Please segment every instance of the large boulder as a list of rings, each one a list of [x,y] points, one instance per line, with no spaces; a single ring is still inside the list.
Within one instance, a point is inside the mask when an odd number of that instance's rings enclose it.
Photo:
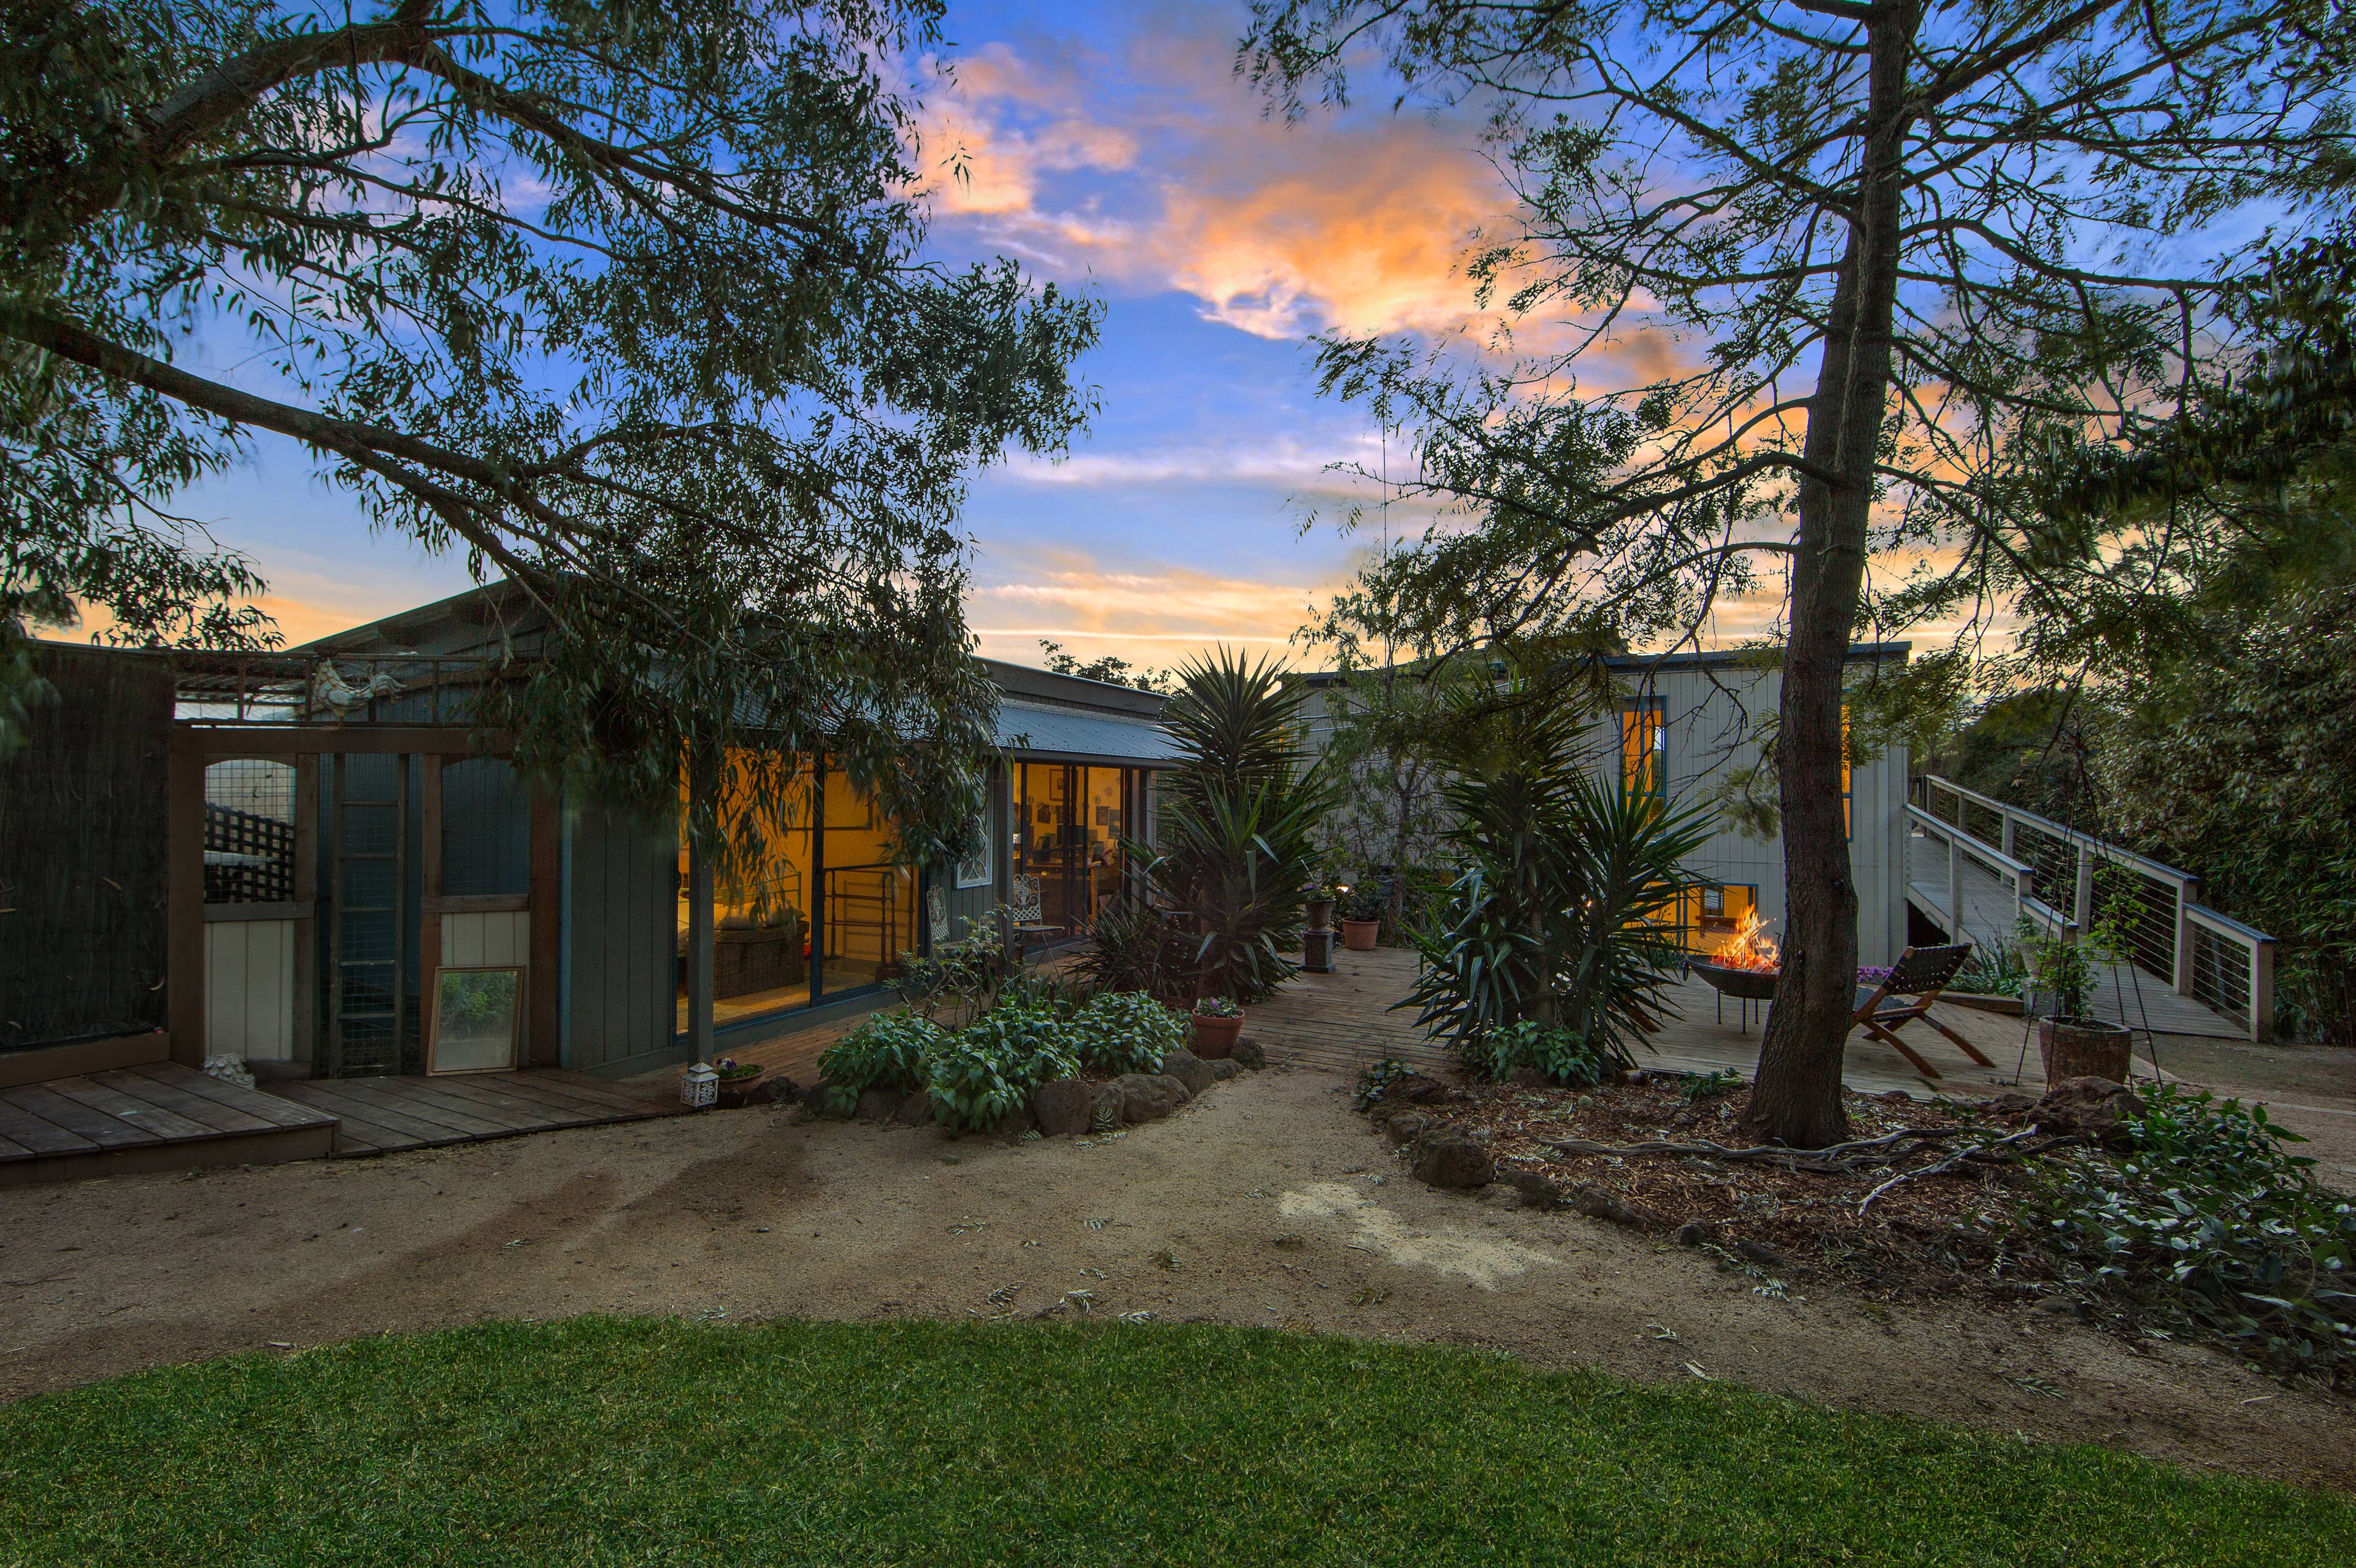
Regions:
[[[872,1086],[859,1093],[853,1115],[863,1120],[888,1120],[898,1108],[904,1096],[893,1091],[878,1086]]]
[[[1230,1051],[1229,1059],[1243,1068],[1256,1071],[1266,1066],[1265,1051],[1258,1042],[1250,1039],[1239,1039]]]
[[[1165,1054],[1162,1065],[1163,1074],[1175,1078],[1184,1084],[1191,1097],[1200,1095],[1218,1080],[1213,1070],[1215,1063],[1197,1057],[1190,1051],[1181,1046]]]
[[[1246,1070],[1231,1058],[1206,1062],[1213,1082],[1225,1082],[1240,1075]]]
[[[1444,1131],[1427,1135],[1414,1147],[1413,1171],[1421,1179],[1438,1188],[1464,1189],[1483,1187],[1495,1179],[1495,1167],[1490,1151],[1480,1143],[1461,1134]]]
[[[832,1119],[841,1119],[853,1114],[847,1106],[838,1102],[835,1086],[821,1077],[802,1092],[800,1098],[806,1115]]]
[[[1387,1124],[1388,1133],[1394,1142],[1408,1143],[1422,1136],[1431,1124],[1431,1118],[1413,1112],[1402,1112],[1391,1116]]]
[[[2073,1133],[2097,1143],[2118,1144],[2129,1138],[2125,1124],[2127,1117],[2139,1117],[2147,1112],[2145,1103],[2124,1085],[2109,1079],[2086,1076],[2066,1079],[2051,1086],[2030,1114],[2030,1119],[2047,1132]]]
[[[1130,1073],[1115,1079],[1108,1087],[1119,1093],[1119,1118],[1125,1124],[1134,1125],[1168,1116],[1193,1097],[1180,1079],[1165,1074]]]
[[[1064,1136],[1087,1133],[1094,1125],[1098,1086],[1079,1078],[1064,1078],[1041,1084],[1031,1093],[1030,1110],[1038,1130],[1044,1136]]]

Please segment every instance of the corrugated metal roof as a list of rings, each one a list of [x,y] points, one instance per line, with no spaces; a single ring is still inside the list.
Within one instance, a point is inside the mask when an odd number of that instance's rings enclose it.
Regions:
[[[1146,720],[1041,705],[1001,701],[997,726],[998,744],[1018,754],[1073,759],[1102,758],[1134,763],[1173,763],[1180,758],[1173,741],[1159,725]]]

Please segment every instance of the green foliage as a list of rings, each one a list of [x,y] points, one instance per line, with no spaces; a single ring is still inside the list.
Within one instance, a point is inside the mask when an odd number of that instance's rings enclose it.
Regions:
[[[932,1019],[947,1009],[969,1017],[987,1011],[994,1003],[1014,968],[1016,959],[1000,935],[994,918],[970,922],[966,936],[936,944],[929,955],[902,952],[903,972],[896,987],[904,1000]]]
[[[1353,1094],[1353,1108],[1362,1114],[1378,1104],[1391,1085],[1418,1077],[1417,1070],[1408,1063],[1396,1058],[1386,1057],[1365,1069],[1359,1077]]]
[[[1722,1068],[1705,1074],[1682,1073],[1676,1083],[1681,1102],[1689,1104],[1720,1097],[1743,1087],[1741,1075],[1732,1068]]]
[[[1185,956],[1197,991],[1218,991],[1251,1002],[1269,997],[1297,971],[1290,958],[1304,927],[1305,890],[1321,875],[1315,830],[1334,799],[1322,764],[1309,763],[1293,741],[1306,690],[1284,686],[1279,670],[1265,658],[1250,665],[1223,648],[1214,658],[1192,662],[1180,672],[1181,685],[1161,713],[1184,760],[1161,775],[1158,851],[1146,874],[1159,901],[1192,918],[1194,948]]]
[[[1099,993],[1080,1008],[1073,1021],[1082,1065],[1108,1072],[1160,1072],[1165,1056],[1187,1043],[1187,1023],[1151,995],[1139,991]]]
[[[1355,922],[1377,922],[1387,916],[1390,900],[1382,888],[1362,885],[1354,887],[1350,894],[1339,902],[1340,918]]]
[[[1550,1084],[1567,1087],[1589,1087],[1602,1082],[1612,1067],[1590,1049],[1585,1039],[1565,1028],[1526,1017],[1517,1022],[1494,1027],[1455,1045],[1459,1055],[1482,1076],[1496,1082],[1522,1068],[1536,1068]]]
[[[955,1034],[937,1038],[928,1057],[928,1093],[937,1118],[946,1126],[958,1131],[987,1131],[1026,1104],[1031,1092],[1044,1083],[1078,1075],[1078,1041],[1070,1020],[1051,1007],[1005,1003]]]
[[[972,833],[995,697],[970,656],[959,509],[970,472],[1011,449],[1058,453],[1094,405],[1070,367],[1095,338],[1101,312],[996,260],[958,270],[926,254],[921,188],[932,162],[911,84],[943,42],[933,0],[721,0],[489,6],[402,0],[325,7],[280,0],[24,0],[0,10],[0,671],[28,624],[101,606],[120,642],[248,645],[273,642],[253,567],[174,509],[180,495],[245,459],[264,431],[297,443],[372,524],[516,587],[513,608],[549,625],[480,717],[514,733],[517,760],[544,778],[651,811],[676,812],[680,759],[756,752],[750,786],[775,804],[790,793],[797,759],[819,748],[897,824],[905,861],[951,856]]]
[[[1173,951],[1173,937],[1161,912],[1138,900],[1122,897],[1107,909],[1091,927],[1089,944],[1076,957],[1072,967],[1099,992],[1143,991],[1158,996],[1178,996],[1191,990],[1192,971],[1183,962],[1183,948]]]
[[[2068,689],[2040,688],[2000,694],[1990,700],[1938,749],[1920,753],[1922,766],[1964,786],[2047,816],[2058,822],[2091,830],[2094,824],[2094,803],[2089,780],[2084,703]]]
[[[2029,982],[2028,968],[2018,947],[2010,944],[1980,944],[1950,987],[1962,993],[2022,997]]]
[[[1242,1006],[1233,997],[1226,996],[1199,997],[1194,1004],[1193,1014],[1198,1018],[1226,1019],[1241,1017],[1243,1013]]]
[[[2270,1123],[2264,1109],[2168,1084],[2148,1091],[2145,1115],[2129,1120],[2135,1147],[2126,1155],[2091,1150],[2063,1164],[2031,1167],[2040,1188],[2026,1217],[2032,1231],[2083,1283],[2222,1339],[2239,1355],[2279,1371],[2309,1373],[2343,1384],[2356,1375],[2356,1207],[2312,1181],[2313,1158],[2288,1154],[2283,1145],[2305,1140]]]
[[[1708,821],[1697,812],[1672,808],[1657,795],[1597,784],[1580,763],[1580,745],[1590,731],[1558,703],[1519,702],[1469,720],[1454,733],[1447,795],[1458,821],[1448,835],[1467,865],[1436,928],[1415,933],[1426,967],[1402,1006],[1420,1008],[1418,1022],[1460,1046],[1528,1018],[1566,1031],[1595,1060],[1629,1067],[1633,1042],[1653,1029],[1681,955],[1668,921],[1679,898],[1696,881],[1682,864],[1708,838]]]
[[[2082,1019],[2087,1017],[2087,999],[2096,980],[2090,956],[2090,944],[2059,934],[2038,933],[2024,918],[2020,944],[2036,990],[2051,1000],[2051,1017],[2063,1021]]]
[[[862,1091],[873,1086],[905,1092],[926,1086],[932,1056],[946,1036],[927,1017],[904,1011],[873,1014],[820,1053],[819,1067],[821,1077],[831,1086],[836,1111],[847,1111]]]

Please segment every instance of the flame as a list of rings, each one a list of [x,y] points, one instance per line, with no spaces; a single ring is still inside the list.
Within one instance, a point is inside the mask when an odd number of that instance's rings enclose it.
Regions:
[[[1780,952],[1776,944],[1767,939],[1764,933],[1768,923],[1754,908],[1746,918],[1742,925],[1712,957],[1712,962],[1723,967],[1773,972],[1780,968]]]

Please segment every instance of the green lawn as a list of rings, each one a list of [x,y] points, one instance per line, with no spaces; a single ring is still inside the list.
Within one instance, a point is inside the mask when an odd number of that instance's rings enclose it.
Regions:
[[[1957,1429],[1838,1413],[1715,1384],[1656,1390],[1593,1373],[1537,1374],[1489,1355],[1211,1328],[781,1323],[747,1328],[592,1319],[473,1328],[162,1371],[0,1409],[0,1563],[1314,1563],[1938,1564],[2319,1563],[2356,1552],[2356,1505],[2277,1487],[2192,1476],[2094,1448],[2046,1446]]]

